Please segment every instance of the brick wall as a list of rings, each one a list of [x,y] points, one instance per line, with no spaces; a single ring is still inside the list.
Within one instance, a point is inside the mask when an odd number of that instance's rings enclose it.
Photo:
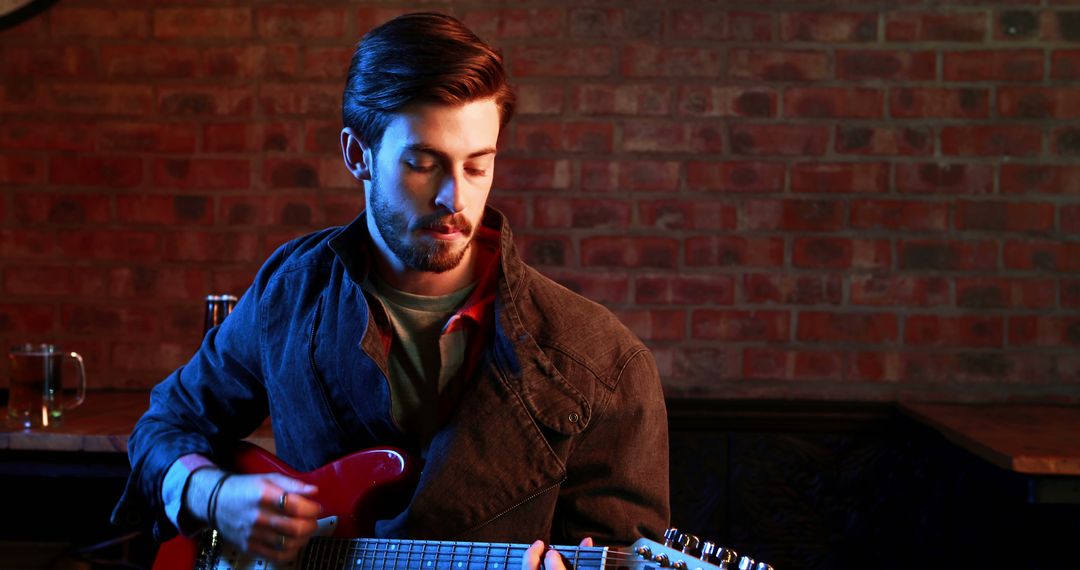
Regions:
[[[996,2],[948,0],[778,2],[474,1],[425,3],[457,15],[502,49],[520,91],[520,113],[503,137],[493,201],[511,216],[524,257],[551,276],[610,307],[654,348],[669,393],[753,397],[899,398],[1080,400],[1080,2],[1063,0]],[[340,91],[351,45],[364,30],[404,10],[407,2],[351,2],[65,0],[35,19],[0,33],[0,341],[49,340],[86,354],[93,387],[149,387],[193,352],[201,330],[203,294],[241,291],[273,247],[292,236],[353,218],[362,203],[359,190],[340,164],[337,142]]]

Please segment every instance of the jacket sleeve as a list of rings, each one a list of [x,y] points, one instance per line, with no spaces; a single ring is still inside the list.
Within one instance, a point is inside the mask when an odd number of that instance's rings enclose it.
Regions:
[[[176,529],[166,516],[161,494],[162,482],[170,466],[181,456],[196,453],[216,461],[215,456],[226,446],[248,436],[267,418],[267,399],[260,367],[262,320],[259,314],[259,296],[283,254],[280,248],[261,270],[255,281],[222,324],[208,332],[198,350],[190,360],[152,389],[148,410],[137,422],[127,442],[131,471],[123,494],[112,515],[112,523],[124,526],[144,526],[152,522],[155,539],[164,540],[176,534]]]
[[[567,464],[567,478],[561,490],[551,537],[554,543],[577,544],[583,537],[591,537],[600,545],[627,545],[642,537],[658,539],[668,526],[670,517],[667,413],[658,372],[651,353],[641,345],[621,369],[617,384],[602,403],[601,413],[592,421],[572,451]]]

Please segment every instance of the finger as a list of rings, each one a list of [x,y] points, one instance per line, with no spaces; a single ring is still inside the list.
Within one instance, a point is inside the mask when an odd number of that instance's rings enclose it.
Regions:
[[[260,533],[252,537],[249,543],[249,552],[253,553],[257,552],[267,556],[276,561],[288,560],[294,558],[307,543],[307,539],[297,539],[281,535],[273,534]]]
[[[560,553],[553,549],[549,549],[544,556],[544,570],[566,570],[563,559]]]
[[[594,542],[592,538],[590,537],[584,537],[578,546],[583,547],[592,547],[594,546]]]
[[[264,477],[283,491],[291,494],[312,495],[317,492],[318,488],[316,486],[297,479],[291,478],[282,474],[272,473],[264,475]]]
[[[522,558],[521,569],[524,570],[536,570],[540,568],[541,559],[544,553],[545,545],[543,541],[537,540],[525,551]]]
[[[281,535],[296,539],[307,539],[314,535],[318,526],[316,520],[309,518],[292,517],[261,511],[258,516],[252,529],[264,535],[275,537]]]
[[[309,518],[313,519],[319,516],[322,510],[321,504],[299,493],[291,493],[271,483],[263,486],[259,501],[259,505],[262,510],[278,513],[293,517]]]

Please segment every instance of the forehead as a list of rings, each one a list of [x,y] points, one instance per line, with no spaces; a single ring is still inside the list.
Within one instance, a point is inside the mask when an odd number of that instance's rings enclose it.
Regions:
[[[423,147],[432,149],[452,157],[465,157],[485,149],[495,149],[500,129],[499,108],[493,99],[482,99],[459,105],[429,103],[412,105],[394,115],[383,134],[381,148],[396,154],[410,148]]]

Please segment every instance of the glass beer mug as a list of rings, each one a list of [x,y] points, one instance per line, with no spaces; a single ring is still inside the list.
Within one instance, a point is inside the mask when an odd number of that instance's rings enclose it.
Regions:
[[[65,409],[70,409],[82,404],[85,398],[86,384],[85,370],[82,357],[74,352],[64,353],[57,346],[49,344],[23,344],[11,348],[9,353],[10,375],[8,407],[7,414],[8,420],[25,429],[50,427],[59,422]],[[65,402],[62,376],[63,364],[70,359],[75,363],[79,378],[74,401]]]

